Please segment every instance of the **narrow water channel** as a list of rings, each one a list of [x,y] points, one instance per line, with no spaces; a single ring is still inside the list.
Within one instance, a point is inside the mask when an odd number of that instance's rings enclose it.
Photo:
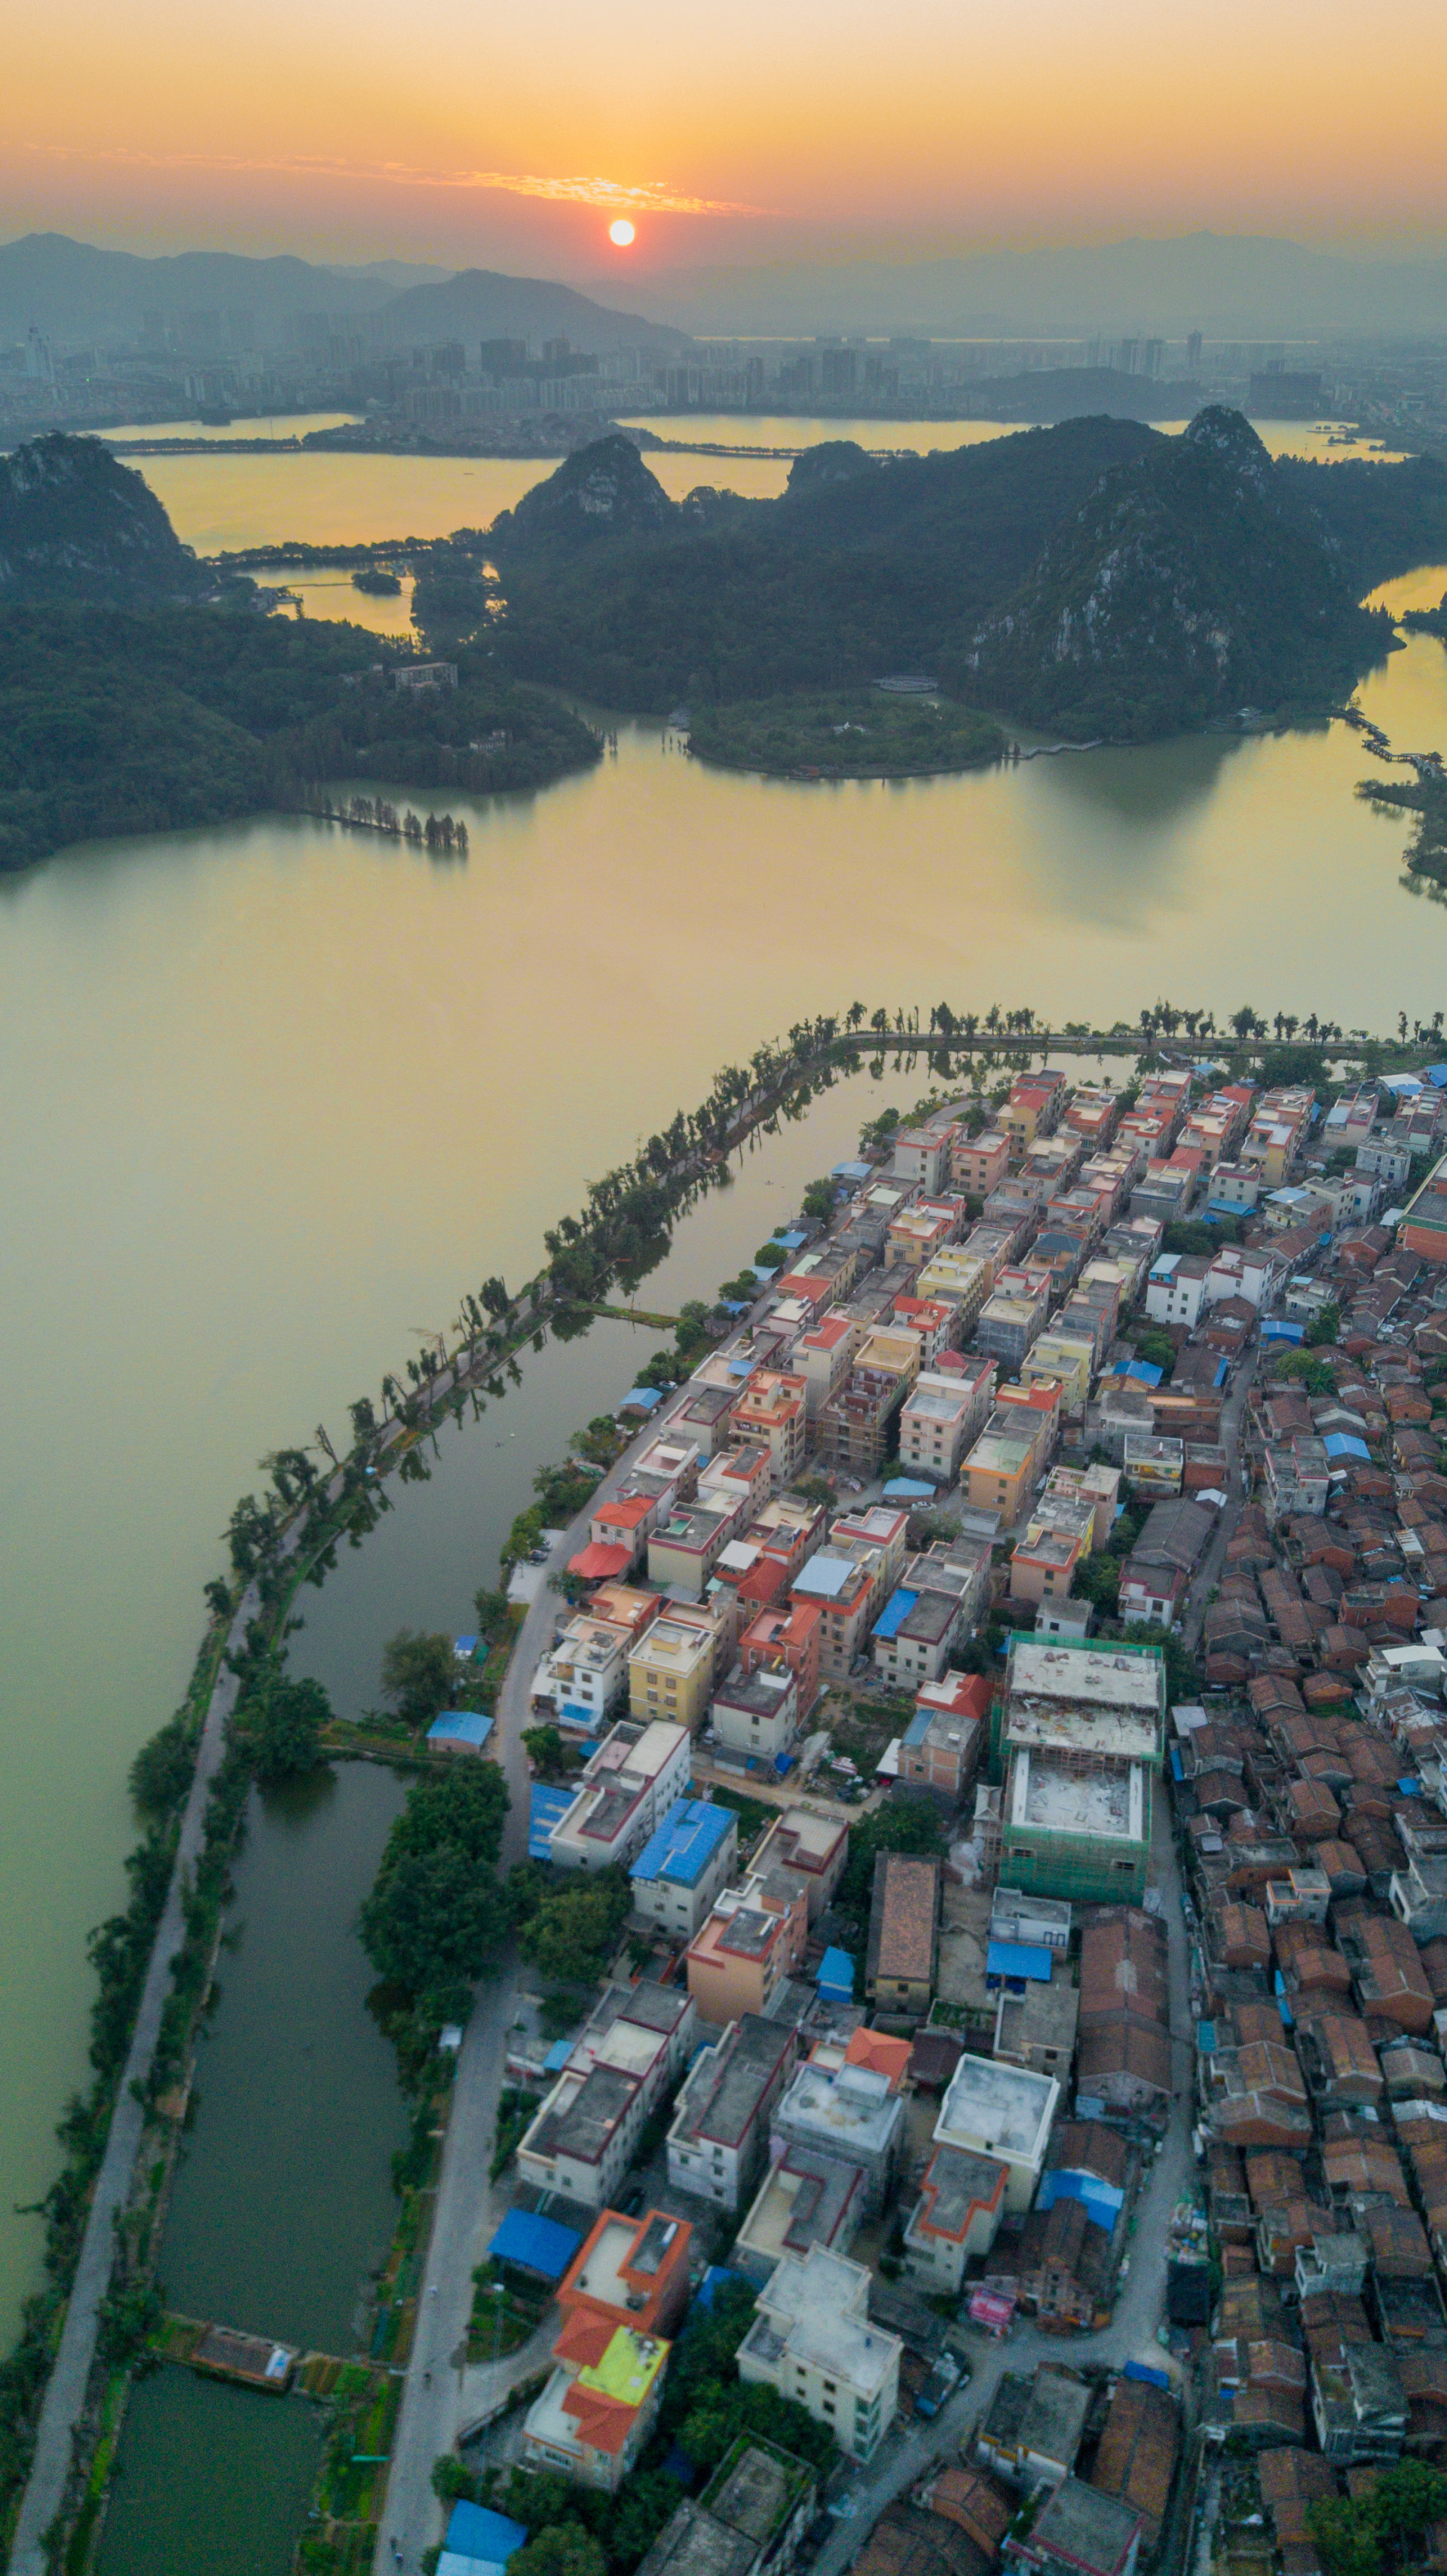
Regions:
[[[171,2308],[324,2350],[352,2350],[367,2276],[391,2233],[390,2153],[406,2135],[391,2053],[366,2009],[370,1972],[351,1929],[403,1788],[388,1771],[346,1763],[327,1777],[252,1801],[219,1978],[221,1997],[198,2055],[195,2114],[167,2219],[159,2274]],[[456,1630],[468,1624],[473,1590],[496,1579],[499,1546],[541,1463],[565,1454],[572,1431],[619,1401],[641,1359],[668,1337],[652,1329],[599,1320],[584,1337],[524,1356],[522,1385],[473,1421],[441,1431],[427,1484],[390,1487],[394,1507],[359,1551],[347,1550],[319,1593],[304,1590],[290,1665],[323,1680],[340,1715],[354,1718],[377,1699],[381,1643],[401,1624]],[[278,2401],[167,2369],[135,2389],[100,2559],[100,2576],[283,2576],[306,2513],[320,2439],[320,2418],[301,2400]],[[712,1194],[686,1217],[638,1302],[662,1313],[715,1290],[798,1203],[805,1182],[853,1149],[860,1124],[888,1099],[906,1108],[930,1086],[922,1064],[892,1080],[844,1079],[800,1120],[745,1151],[732,1188]]]
[[[407,2133],[390,2050],[366,2008],[372,1974],[351,1928],[404,1791],[391,1772],[351,1762],[326,1775],[252,1801],[219,1973],[222,1997],[198,2055],[195,2108],[163,2240],[160,2280],[173,2309],[318,2350],[352,2350],[368,2270],[383,2257],[395,2216],[388,2159]],[[99,2560],[105,2576],[265,2576],[288,2569],[315,2470],[320,2419],[306,2403],[220,2387],[169,2367],[137,2387],[122,2438],[118,2475]]]

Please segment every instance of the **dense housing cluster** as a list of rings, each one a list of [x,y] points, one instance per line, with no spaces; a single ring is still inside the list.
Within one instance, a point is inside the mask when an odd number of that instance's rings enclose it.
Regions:
[[[626,1872],[633,1910],[609,1983],[570,2038],[518,2034],[508,2071],[537,2101],[517,2150],[516,2256],[561,2284],[553,2370],[523,2423],[522,2456],[614,2492],[645,2452],[690,2294],[731,2275],[754,2294],[736,2372],[802,2409],[863,2464],[974,2369],[987,2384],[964,2438],[860,2536],[865,2576],[1127,2576],[1216,2510],[1224,2459],[1273,2527],[1285,2576],[1316,2576],[1313,2505],[1342,2495],[1339,2477],[1437,2451],[1447,2432],[1447,2067],[1447,1485],[1433,1427],[1435,1378],[1447,1379],[1447,1185],[1433,1168],[1439,1093],[1216,1086],[1182,1067],[1121,1095],[1032,1073],[994,1104],[955,1103],[836,1172],[833,1221],[787,1229],[749,1304],[680,1387],[632,1393],[647,1426],[594,1501],[570,1569],[583,1591],[533,1675],[534,1710],[571,1750],[572,1777],[532,1789],[531,1853],[559,1873]],[[735,2549],[690,2498],[652,2550],[650,2570]],[[873,1710],[888,1737],[868,1763],[836,1752]],[[1057,2356],[1002,2371],[997,2346],[1044,2336]],[[1167,1225],[1217,1220],[1201,1251],[1167,1248]],[[1198,2432],[1182,2471],[1184,2390]]]

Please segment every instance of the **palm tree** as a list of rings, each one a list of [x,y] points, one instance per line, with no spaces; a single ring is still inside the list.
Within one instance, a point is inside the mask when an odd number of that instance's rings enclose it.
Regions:
[[[999,1031],[1001,1019],[1001,1013],[999,1003],[993,1003],[985,1016],[985,1027],[993,1035]]]
[[[846,1017],[849,1030],[857,1030],[862,1024],[866,1015],[865,1005],[861,1001],[855,1000],[850,1004]]]

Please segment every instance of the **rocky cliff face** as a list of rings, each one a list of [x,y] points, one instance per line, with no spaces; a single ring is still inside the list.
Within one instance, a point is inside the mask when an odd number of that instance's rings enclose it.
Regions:
[[[1279,477],[1264,446],[1240,414],[1216,406],[1199,413],[1182,438],[1158,441],[1146,455],[1107,474],[1081,508],[1050,539],[1020,591],[974,633],[958,676],[971,697],[1076,735],[1137,739],[1199,724],[1243,708],[1330,701],[1382,650],[1381,623],[1356,605],[1336,547],[1310,508]]]
[[[0,458],[0,605],[17,601],[92,600],[142,605],[198,596],[210,587],[210,578],[176,537],[164,508],[140,474],[120,463],[99,440],[50,433]]]
[[[514,510],[501,513],[488,534],[498,556],[521,554],[545,547],[572,551],[603,539],[658,534],[678,524],[679,512],[630,440],[616,433],[595,441],[566,459],[553,474],[526,494]]]

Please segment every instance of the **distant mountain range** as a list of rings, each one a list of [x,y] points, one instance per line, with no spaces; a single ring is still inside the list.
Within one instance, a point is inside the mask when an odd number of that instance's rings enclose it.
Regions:
[[[0,247],[0,337],[21,337],[32,324],[60,340],[135,334],[148,314],[176,319],[201,312],[248,317],[260,343],[302,313],[367,319],[369,332],[384,346],[457,337],[566,337],[574,348],[599,356],[622,345],[672,347],[687,336],[671,325],[620,312],[562,284],[474,269],[455,274],[444,269],[380,261],[363,267],[322,267],[294,257],[256,259],[210,251],[154,259],[96,248],[59,234],[32,234]]]
[[[989,252],[923,261],[806,261],[724,269],[681,269],[636,278],[631,292],[646,311],[701,336],[922,332],[935,337],[1012,335],[1089,336],[1113,331],[1276,339],[1338,333],[1447,333],[1447,258],[1369,259],[1316,251],[1288,240],[1203,233],[1166,240],[1129,239],[1103,245]]]

